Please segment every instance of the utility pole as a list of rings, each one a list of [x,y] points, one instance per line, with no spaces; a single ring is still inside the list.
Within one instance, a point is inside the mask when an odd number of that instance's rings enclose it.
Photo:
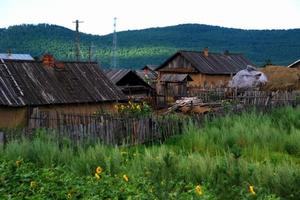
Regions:
[[[113,41],[112,54],[113,52],[112,58],[112,62],[111,67],[114,69],[118,68],[117,67],[117,56],[118,58],[117,51],[117,39],[116,26],[116,22],[117,18],[115,16],[114,21],[114,28],[113,37]]]
[[[83,21],[75,20],[77,21],[73,21],[73,23],[76,23],[76,45],[75,52],[76,60],[79,61],[80,59],[80,42],[79,27],[79,23],[83,23]]]

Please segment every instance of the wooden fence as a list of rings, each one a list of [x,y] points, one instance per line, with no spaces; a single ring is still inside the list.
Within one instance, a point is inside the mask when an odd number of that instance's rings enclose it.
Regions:
[[[99,141],[108,144],[116,145],[125,144],[130,145],[147,143],[157,141],[162,141],[173,135],[180,134],[183,132],[183,127],[184,121],[177,117],[167,116],[156,117],[152,116],[146,117],[121,117],[109,115],[93,115],[89,116],[65,114],[50,112],[38,112],[35,116],[30,118],[27,132],[32,132],[37,129],[41,128],[45,128],[51,131],[59,137],[59,138],[66,137],[70,138],[73,142],[88,142]]]
[[[204,102],[210,102],[226,100],[233,100],[244,105],[251,105],[256,106],[271,105],[275,106],[290,105],[297,105],[300,101],[300,91],[265,91],[253,90],[241,91],[235,90],[231,88],[216,88],[212,89],[196,88],[192,88],[187,95],[190,97],[196,97],[200,98]]]
[[[133,117],[105,115],[92,115],[88,116],[65,114],[53,112],[34,112],[29,119],[28,127],[21,131],[21,136],[30,136],[37,129],[43,128],[54,134],[60,139],[64,137],[69,137],[73,143],[80,143],[100,141],[105,144],[118,145],[122,144],[131,145],[148,143],[162,141],[173,135],[182,134],[184,130],[184,126],[189,121],[195,125],[201,127],[205,117],[211,118],[225,114],[229,109],[221,109],[218,113],[201,114],[190,116],[176,116],[172,115],[160,116],[138,117]],[[230,109],[233,113],[246,111],[244,110],[254,106],[261,110],[268,110],[272,108],[286,105],[290,105],[294,106],[299,104],[300,96],[299,92],[273,92],[250,91],[238,94],[234,94],[230,97],[234,105],[230,105]],[[0,134],[0,139],[8,141],[15,136],[12,134]]]

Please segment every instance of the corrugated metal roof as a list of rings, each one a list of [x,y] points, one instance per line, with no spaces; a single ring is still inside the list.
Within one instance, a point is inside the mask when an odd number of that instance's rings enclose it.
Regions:
[[[57,104],[84,103],[92,103],[108,101],[113,101],[127,99],[124,95],[105,75],[100,69],[97,63],[77,62],[67,62],[59,63],[59,66],[56,68],[44,66],[42,62],[34,61],[5,61],[6,64],[0,63],[0,105],[13,106],[38,105]]]
[[[31,55],[27,54],[12,54],[0,53],[0,59],[7,60],[26,60],[33,61],[34,59]]]
[[[192,78],[187,74],[162,74],[161,77],[160,81],[161,80],[163,82],[174,82],[172,83],[187,81],[185,80],[190,81],[192,81]]]
[[[236,54],[228,53],[224,54],[220,53],[211,53],[209,52],[208,56],[205,56],[203,52],[189,51],[179,51],[172,56],[161,65],[155,70],[159,70],[166,66],[173,59],[178,56],[182,56],[190,62],[194,68],[198,70],[200,73],[207,74],[229,74],[236,73],[241,70],[246,68],[247,64],[248,65],[256,66],[254,64],[247,59],[241,54]]]
[[[289,65],[288,64],[288,68],[293,68],[294,67],[300,63],[300,59],[296,61]]]

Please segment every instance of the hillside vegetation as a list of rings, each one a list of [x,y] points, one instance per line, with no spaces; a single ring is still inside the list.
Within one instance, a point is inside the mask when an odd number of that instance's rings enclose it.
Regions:
[[[211,51],[222,52],[226,50],[243,53],[257,65],[263,65],[268,60],[275,64],[286,65],[298,59],[300,50],[300,29],[280,30],[246,30],[196,24],[184,24],[182,25],[172,26],[160,28],[151,28],[142,30],[126,31],[118,32],[118,66],[132,68],[140,67],[146,64],[159,64],[176,51],[181,49],[201,51],[204,47],[209,47]],[[57,57],[61,59],[75,59],[74,50],[74,42],[75,34],[72,30],[56,25],[41,24],[37,25],[25,25],[13,26],[6,29],[0,29],[0,52],[5,52],[9,49],[16,53],[29,53],[36,57],[46,52],[52,53]],[[81,33],[80,38],[82,55],[83,59],[88,59],[88,50],[91,45],[93,46],[93,58],[101,62],[103,66],[110,66],[111,58],[112,34],[99,36]]]
[[[197,199],[244,200],[248,199],[265,200],[298,200],[300,195],[299,187],[300,183],[300,108],[287,107],[275,110],[268,114],[260,114],[256,112],[250,112],[240,115],[227,116],[211,121],[207,121],[202,129],[197,129],[191,124],[187,124],[183,135],[171,138],[164,144],[160,144],[149,146],[121,147],[112,147],[99,144],[82,147],[72,148],[67,140],[62,140],[60,145],[45,132],[40,131],[40,135],[32,140],[12,141],[0,150],[0,199],[7,199],[146,199]]]

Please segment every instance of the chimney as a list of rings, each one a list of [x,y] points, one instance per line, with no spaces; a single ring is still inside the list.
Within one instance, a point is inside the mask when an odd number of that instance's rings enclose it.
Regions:
[[[206,57],[208,57],[209,53],[208,47],[205,47],[203,51],[203,55]]]
[[[55,62],[54,57],[50,54],[45,54],[44,56],[43,54],[42,61],[44,66],[53,67],[54,67]]]

